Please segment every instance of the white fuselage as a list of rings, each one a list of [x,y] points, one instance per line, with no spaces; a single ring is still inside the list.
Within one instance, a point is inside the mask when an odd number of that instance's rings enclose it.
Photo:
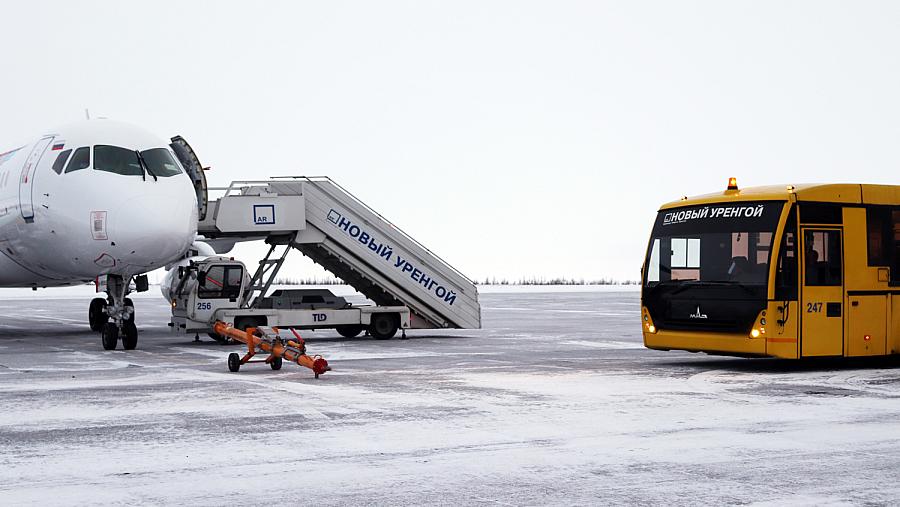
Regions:
[[[196,235],[198,213],[196,196],[190,179],[167,143],[131,125],[105,120],[93,120],[57,129],[14,150],[0,155],[0,287],[43,287],[82,283],[103,275],[122,275],[126,277],[148,272],[176,260],[186,252]],[[145,158],[155,169],[156,178],[146,170]]]

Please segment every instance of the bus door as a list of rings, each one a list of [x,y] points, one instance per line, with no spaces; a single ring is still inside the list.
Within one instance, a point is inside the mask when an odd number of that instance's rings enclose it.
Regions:
[[[815,228],[802,228],[803,244],[801,302],[801,356],[843,356],[843,301],[844,297],[843,278],[842,233],[841,229]]]

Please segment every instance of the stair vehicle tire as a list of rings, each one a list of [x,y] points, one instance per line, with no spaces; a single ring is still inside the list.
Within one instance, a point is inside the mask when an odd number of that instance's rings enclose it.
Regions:
[[[364,331],[365,327],[361,325],[340,325],[336,327],[336,331],[342,336],[346,338],[352,338],[356,337]]]
[[[108,322],[108,316],[103,311],[106,305],[106,300],[102,298],[94,298],[91,302],[89,308],[89,326],[92,331],[99,332],[103,330],[103,326]]]
[[[118,327],[113,323],[108,322],[102,327],[101,334],[101,340],[104,350],[113,350],[116,348],[118,340]]]
[[[372,316],[371,323],[369,327],[370,334],[375,338],[381,340],[387,340],[392,338],[396,333],[399,327],[397,316],[394,314],[390,314],[380,313]]]
[[[252,328],[258,327],[266,324],[258,322],[258,319],[251,317],[246,317],[242,318],[236,318],[234,327],[242,331],[246,331],[247,329]]]
[[[123,322],[123,328],[122,345],[125,350],[133,350],[136,348],[138,340],[138,331],[133,320]]]

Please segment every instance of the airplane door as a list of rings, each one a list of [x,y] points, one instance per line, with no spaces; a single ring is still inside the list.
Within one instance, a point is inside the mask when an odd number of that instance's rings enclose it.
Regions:
[[[46,136],[37,142],[25,162],[20,175],[19,194],[20,208],[22,216],[27,220],[32,220],[34,216],[33,201],[33,182],[35,175],[35,171],[44,153],[52,141],[55,136]]]
[[[199,220],[202,221],[206,218],[208,202],[208,192],[204,169],[197,156],[189,144],[180,136],[174,136],[171,140],[170,146],[187,172],[192,181],[198,201]]]
[[[843,280],[842,233],[841,229],[805,228],[802,230],[803,244],[803,262],[801,294],[801,355],[805,357],[818,356],[843,356],[843,303],[844,295]]]

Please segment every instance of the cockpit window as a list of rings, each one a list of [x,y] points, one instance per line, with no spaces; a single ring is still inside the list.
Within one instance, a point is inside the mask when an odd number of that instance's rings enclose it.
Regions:
[[[69,149],[61,152],[58,156],[56,160],[52,166],[52,168],[57,174],[61,174],[66,162],[72,151],[73,150]]]
[[[143,158],[148,171],[152,175],[159,177],[170,177],[181,173],[181,170],[167,149],[163,148],[156,148],[140,152]]]
[[[141,165],[138,155],[136,151],[114,146],[102,145],[96,145],[94,148],[94,170],[104,171],[129,176],[144,176],[144,172]]]
[[[65,173],[69,173],[75,171],[84,169],[90,166],[90,147],[82,147],[77,149],[66,167]]]

